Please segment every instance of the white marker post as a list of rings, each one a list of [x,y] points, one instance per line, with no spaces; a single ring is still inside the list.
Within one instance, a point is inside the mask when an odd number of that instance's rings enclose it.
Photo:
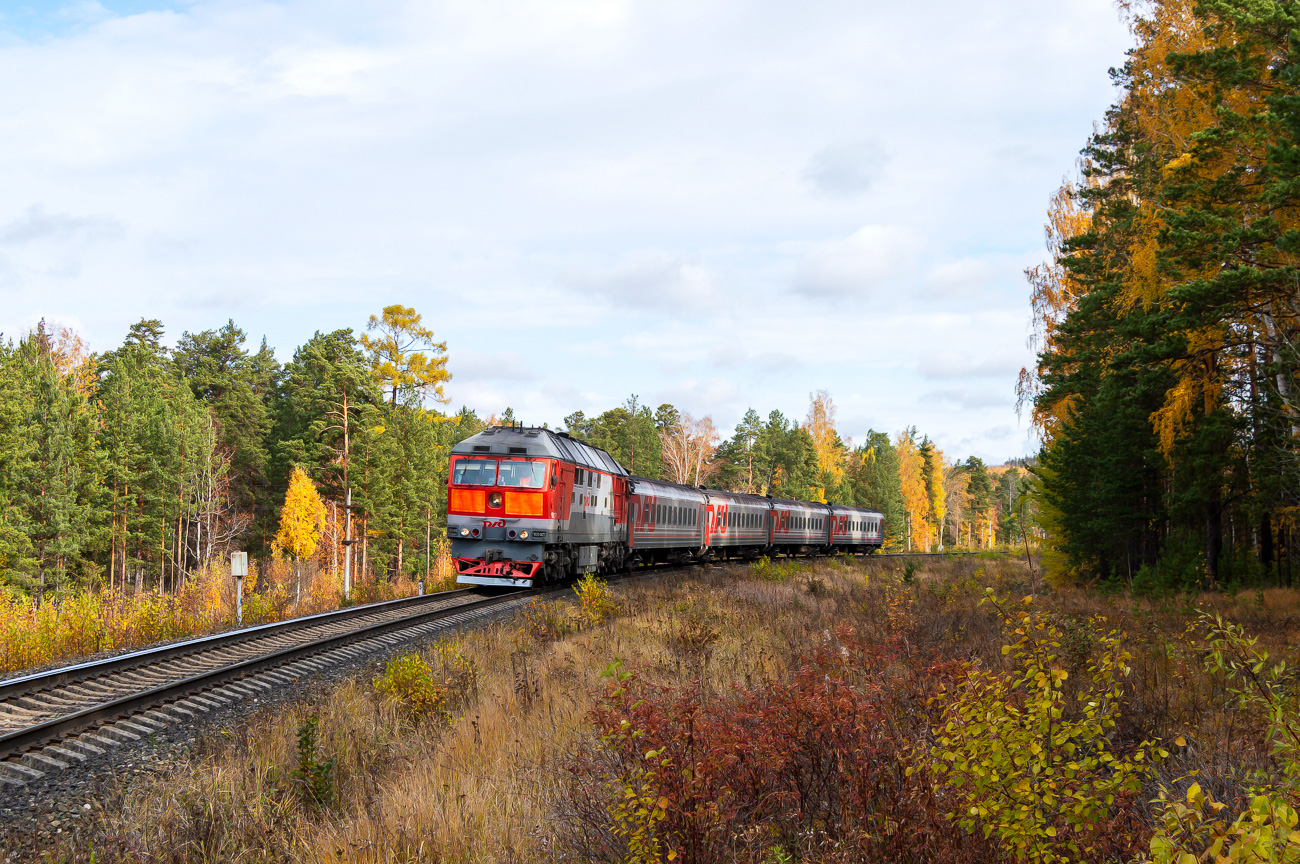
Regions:
[[[248,555],[247,551],[231,552],[231,574],[236,582],[236,626],[242,626],[242,586],[244,578],[248,575]]]

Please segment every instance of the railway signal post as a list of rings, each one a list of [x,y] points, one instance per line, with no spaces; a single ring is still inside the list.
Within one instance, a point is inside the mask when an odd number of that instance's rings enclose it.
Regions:
[[[247,551],[231,552],[231,574],[236,582],[235,598],[236,612],[236,626],[242,626],[242,589],[243,581],[248,573],[248,555]]]

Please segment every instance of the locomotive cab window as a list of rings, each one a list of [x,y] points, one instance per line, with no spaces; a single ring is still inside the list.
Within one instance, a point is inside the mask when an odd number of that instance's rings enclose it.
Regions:
[[[456,463],[453,479],[453,485],[492,485],[496,482],[497,460],[470,459],[460,459]]]
[[[546,465],[540,462],[524,461],[502,461],[498,473],[498,485],[506,487],[534,488],[541,489],[545,485]]]

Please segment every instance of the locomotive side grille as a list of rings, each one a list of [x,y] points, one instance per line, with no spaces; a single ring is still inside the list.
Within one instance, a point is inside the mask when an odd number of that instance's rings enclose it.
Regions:
[[[474,445],[472,448],[473,452],[478,452],[487,453],[492,451],[490,445]]]

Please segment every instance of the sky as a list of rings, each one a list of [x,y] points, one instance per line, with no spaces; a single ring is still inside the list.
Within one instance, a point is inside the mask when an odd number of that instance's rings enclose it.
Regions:
[[[915,427],[951,457],[1002,461],[1037,449],[1027,419],[1016,416],[1015,379],[1031,358],[1026,268],[1043,259],[1045,208],[1116,93],[1107,70],[1122,63],[1131,38],[1112,0],[932,0],[928,3],[740,0],[418,0],[206,0],[78,2],[6,0],[0,10],[0,331],[14,337],[44,319],[76,328],[96,351],[113,348],[139,318],[161,318],[170,339],[236,322],[254,349],[264,336],[283,362],[314,333],[363,327],[389,304],[412,306],[448,345],[451,405],[557,426],[574,410],[594,415],[635,396],[650,407],[667,401],[729,433],[748,407],[803,420],[813,390],[830,392],[844,437]]]

